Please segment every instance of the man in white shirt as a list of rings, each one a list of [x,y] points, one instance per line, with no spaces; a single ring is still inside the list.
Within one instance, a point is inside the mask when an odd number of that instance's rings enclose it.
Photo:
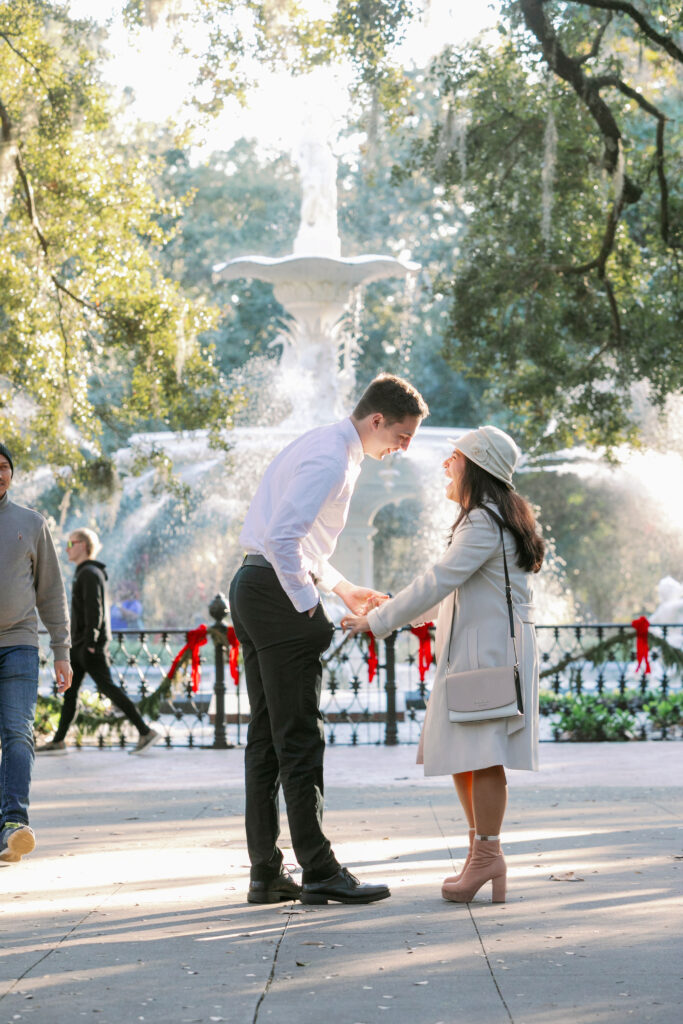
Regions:
[[[379,459],[392,452],[406,450],[429,408],[414,387],[400,378],[383,373],[369,385],[349,419],[310,431],[287,446],[268,466],[249,509],[240,538],[247,554],[230,587],[230,607],[234,628],[242,647],[251,714],[245,757],[247,839],[251,868],[248,902],[269,903],[299,898],[305,903],[368,903],[390,896],[388,886],[362,884],[339,864],[322,829],[324,732],[319,706],[322,676],[321,655],[330,644],[334,630],[320,599],[320,591],[336,593],[353,613],[360,613],[378,592],[352,584],[328,563],[343,528],[364,455]],[[285,872],[279,847],[279,785],[283,786],[293,850],[303,870],[301,887]]]

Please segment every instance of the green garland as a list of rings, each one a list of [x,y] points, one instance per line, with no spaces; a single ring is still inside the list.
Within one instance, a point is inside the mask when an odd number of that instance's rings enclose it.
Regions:
[[[540,673],[541,679],[560,673],[576,662],[588,662],[595,666],[614,659],[624,662],[631,661],[633,639],[620,630],[618,634],[607,639],[599,641],[590,647],[569,653],[560,659],[554,666],[543,669]],[[683,672],[683,651],[673,646],[664,638],[650,633],[648,640],[649,647],[658,651],[665,666],[674,670],[678,673]]]

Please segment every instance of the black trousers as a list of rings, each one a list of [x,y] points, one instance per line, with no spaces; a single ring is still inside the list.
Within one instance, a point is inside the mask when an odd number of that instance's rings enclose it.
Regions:
[[[97,649],[93,653],[79,647],[70,649],[70,659],[73,671],[72,685],[65,693],[58,727],[52,741],[63,741],[76,714],[79,690],[86,674],[91,676],[99,693],[111,700],[114,705],[119,708],[143,736],[150,731],[133,702],[120,687],[112,682],[108,656],[105,650]]]
[[[334,874],[340,867],[322,830],[324,784],[323,780],[324,728],[319,708],[322,677],[321,655],[331,643],[334,629],[320,602],[313,616],[296,611],[271,568],[244,564],[234,577],[230,589],[230,609],[235,630],[242,647],[251,714],[245,754],[246,828],[252,880],[266,881],[280,873],[283,855],[277,844],[280,832],[279,815],[279,788],[283,788],[292,845],[306,881],[320,880]]]

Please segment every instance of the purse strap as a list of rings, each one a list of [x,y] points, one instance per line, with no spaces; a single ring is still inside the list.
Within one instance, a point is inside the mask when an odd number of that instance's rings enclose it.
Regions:
[[[512,592],[504,543],[503,528],[504,523],[501,517],[495,512],[487,506],[481,506],[482,510],[489,514],[499,527],[502,549],[504,566],[505,586],[505,594],[509,618],[510,634],[512,639],[515,662],[514,666],[517,670],[519,664],[516,643],[514,624],[512,598]],[[455,609],[453,609],[453,613],[449,638],[447,665],[450,665],[450,658],[454,616]]]

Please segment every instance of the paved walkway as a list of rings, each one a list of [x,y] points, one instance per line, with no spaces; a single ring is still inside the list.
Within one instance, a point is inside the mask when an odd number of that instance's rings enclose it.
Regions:
[[[83,1020],[104,1024],[195,1024],[222,1021],[244,1024],[590,1024],[594,1022],[676,1024],[681,1018],[683,961],[681,931],[683,778],[681,742],[602,745],[542,745],[541,773],[510,773],[510,802],[504,841],[509,864],[508,903],[492,906],[488,886],[469,907],[440,900],[440,881],[462,857],[463,823],[449,780],[424,780],[413,763],[415,748],[329,748],[326,824],[338,856],[365,880],[389,880],[393,898],[367,907],[249,906],[245,901],[248,871],[242,826],[242,751],[154,750],[137,759],[117,750],[85,750],[40,760],[35,773],[32,814],[39,845],[29,859],[0,867],[1,914],[0,1023],[65,1024]]]

